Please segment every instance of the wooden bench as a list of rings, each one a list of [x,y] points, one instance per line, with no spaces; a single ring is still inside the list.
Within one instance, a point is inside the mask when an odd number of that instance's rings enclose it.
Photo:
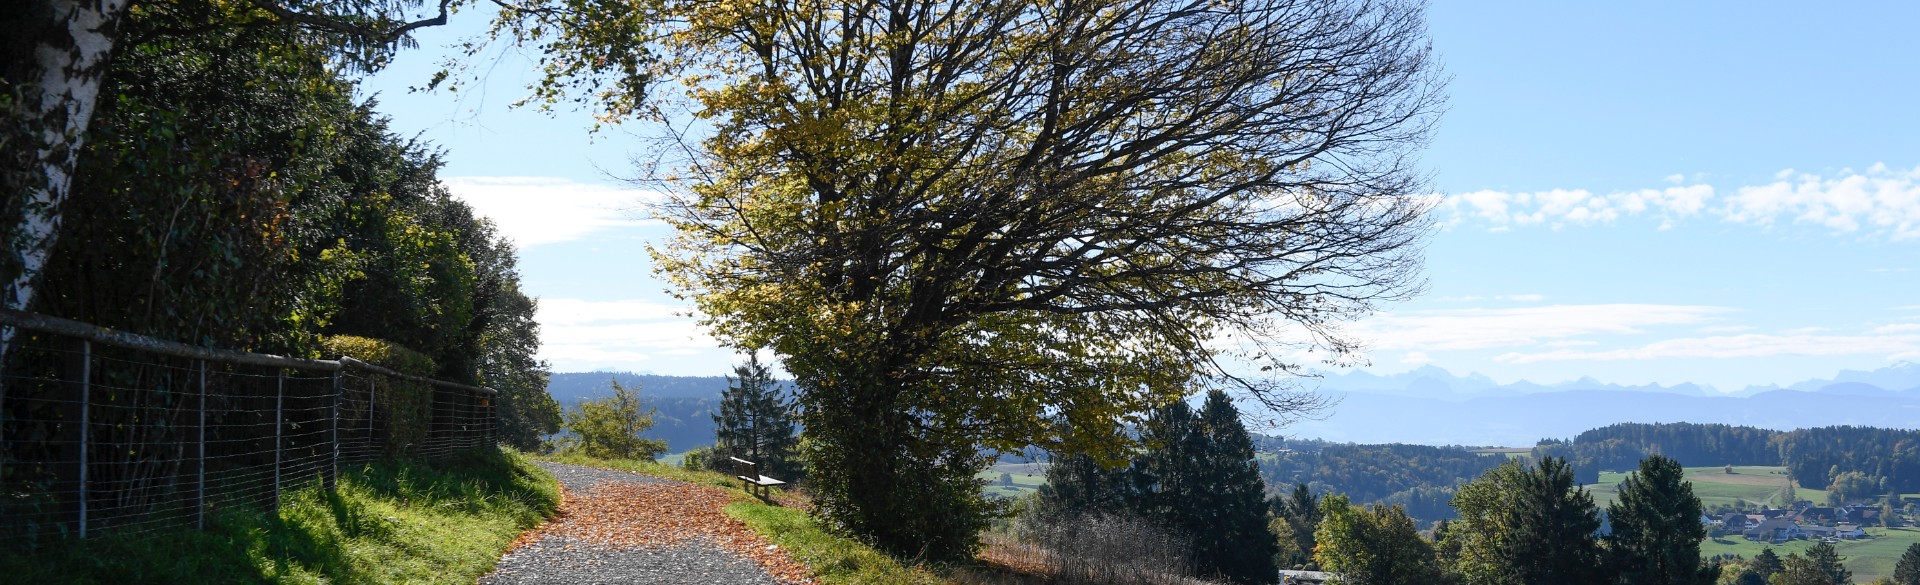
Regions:
[[[757,471],[757,463],[730,456],[737,469],[744,469],[744,475],[736,475],[737,478],[743,481],[743,489],[764,501],[770,501],[770,491],[772,487],[786,484],[787,482],[761,475]]]

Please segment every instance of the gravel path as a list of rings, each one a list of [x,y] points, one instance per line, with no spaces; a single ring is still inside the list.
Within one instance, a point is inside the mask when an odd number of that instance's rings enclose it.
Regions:
[[[691,584],[785,585],[811,582],[802,566],[718,510],[730,497],[718,489],[628,472],[546,462],[535,462],[559,478],[566,496],[559,518],[524,536],[501,560],[494,572],[479,580],[484,585]]]

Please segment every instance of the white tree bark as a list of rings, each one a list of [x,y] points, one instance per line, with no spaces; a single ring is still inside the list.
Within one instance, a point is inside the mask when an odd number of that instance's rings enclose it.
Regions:
[[[21,270],[6,285],[8,308],[24,310],[32,300],[37,278],[54,246],[60,220],[60,208],[70,190],[72,176],[99,93],[116,37],[115,29],[127,11],[129,0],[38,0],[49,3],[50,26],[44,26],[31,56],[38,74],[37,85],[29,90],[25,113],[37,127],[38,139],[36,157],[45,181],[29,189],[17,226]],[[9,339],[0,339],[2,349]]]

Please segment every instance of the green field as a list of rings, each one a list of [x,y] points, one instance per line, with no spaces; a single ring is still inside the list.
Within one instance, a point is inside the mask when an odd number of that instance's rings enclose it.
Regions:
[[[988,483],[985,492],[988,496],[1002,497],[1016,497],[1035,490],[1045,483],[1045,463],[1000,463],[976,475]],[[1010,474],[1013,482],[1013,486],[1007,486],[1000,481],[1003,473]]]
[[[1686,476],[1704,507],[1710,509],[1717,505],[1737,505],[1743,502],[1749,507],[1774,500],[1788,481],[1784,466],[1735,466],[1731,475],[1722,467],[1686,467]],[[1910,544],[1920,543],[1920,528],[1866,528],[1870,538],[1854,541],[1842,541],[1834,546],[1847,560],[1845,564],[1855,574],[1855,582],[1866,582],[1882,576],[1890,576],[1895,562]],[[1780,555],[1804,551],[1814,541],[1799,540],[1777,545],[1748,541],[1736,535],[1707,540],[1701,548],[1702,555],[1735,554],[1750,558],[1769,545]],[[1617,485],[1629,474],[1622,472],[1602,472],[1599,483],[1586,486],[1593,495],[1596,505],[1603,509],[1617,499]],[[1817,499],[1825,494],[1819,490],[1810,491],[1796,485],[1797,495],[1803,499]]]
[[[1784,466],[1735,466],[1732,474],[1727,474],[1724,467],[1694,467],[1685,469],[1687,478],[1692,484],[1695,495],[1701,499],[1703,507],[1711,509],[1719,505],[1743,505],[1752,506],[1773,501],[1788,481]],[[1628,472],[1601,472],[1599,483],[1585,486],[1592,492],[1596,505],[1604,509],[1616,499],[1618,483],[1625,479]],[[1823,493],[1808,492],[1796,484],[1799,497],[1804,498],[1817,497]]]
[[[1884,576],[1891,576],[1896,562],[1909,546],[1920,541],[1920,529],[1909,527],[1896,528],[1866,528],[1869,538],[1858,540],[1842,540],[1834,546],[1846,560],[1845,565],[1853,572],[1855,583],[1865,583]],[[1751,558],[1767,546],[1783,557],[1790,552],[1802,552],[1814,543],[1808,540],[1795,540],[1780,545],[1752,542],[1735,535],[1706,541],[1701,548],[1702,556],[1708,556],[1729,553]]]

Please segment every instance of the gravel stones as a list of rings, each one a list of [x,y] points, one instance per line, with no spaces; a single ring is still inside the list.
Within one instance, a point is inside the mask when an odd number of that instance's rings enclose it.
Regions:
[[[479,581],[485,585],[577,585],[608,583],[732,583],[778,585],[815,583],[807,569],[782,550],[769,543],[720,510],[735,498],[723,490],[626,472],[546,462],[538,462],[561,481],[566,496],[559,517],[521,537],[492,573]]]
[[[737,557],[711,543],[695,540],[669,547],[625,548],[598,545],[562,537],[550,537],[520,547],[504,557],[495,572],[478,581],[483,585],[693,584],[782,585],[754,563]]]

